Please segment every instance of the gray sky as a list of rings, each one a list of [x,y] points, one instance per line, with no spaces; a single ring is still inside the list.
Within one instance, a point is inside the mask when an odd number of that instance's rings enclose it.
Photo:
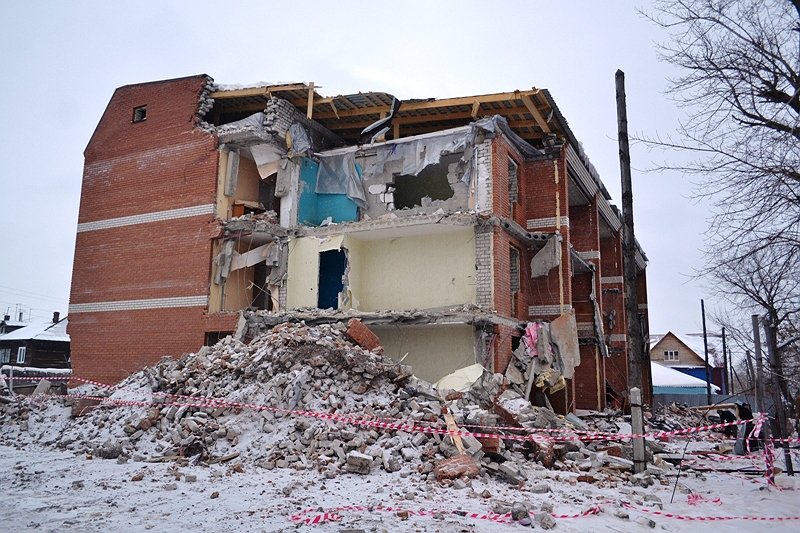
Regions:
[[[664,92],[669,68],[657,60],[653,42],[663,35],[634,11],[648,2],[575,0],[558,2],[486,1],[320,2],[312,0],[298,3],[177,1],[171,2],[4,2],[0,10],[5,29],[0,35],[0,63],[6,94],[0,101],[0,206],[3,217],[3,252],[0,264],[0,312],[20,304],[37,319],[67,309],[80,192],[84,149],[115,88],[127,84],[206,73],[222,84],[264,81],[314,81],[326,96],[362,91],[385,91],[402,98],[451,97],[540,87],[549,89],[597,169],[617,205],[621,205],[613,73],[620,67],[626,74],[630,133],[670,133],[681,116]],[[697,283],[687,283],[686,275],[699,265],[706,208],[689,200],[692,188],[682,175],[634,172],[636,233],[649,258],[648,272],[651,331],[700,331],[699,299],[704,296]],[[650,167],[653,156],[641,147],[633,147],[633,167]]]

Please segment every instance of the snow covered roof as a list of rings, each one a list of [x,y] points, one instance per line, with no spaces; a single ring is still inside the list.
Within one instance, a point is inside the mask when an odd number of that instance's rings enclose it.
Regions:
[[[0,336],[0,341],[17,340],[37,340],[61,342],[70,342],[70,338],[66,331],[68,321],[66,317],[55,324],[51,321],[37,323],[33,323],[11,332]]]
[[[26,321],[6,320],[2,320],[4,321],[0,321],[1,322],[7,326],[14,327],[23,327],[29,325],[30,323]]]
[[[681,372],[651,361],[651,369],[652,383],[654,387],[698,387],[706,388],[706,381]],[[720,388],[711,383],[712,392],[719,392]]]

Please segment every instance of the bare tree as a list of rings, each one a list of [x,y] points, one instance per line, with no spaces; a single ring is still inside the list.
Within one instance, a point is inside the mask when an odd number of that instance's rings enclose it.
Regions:
[[[742,315],[737,321],[741,324],[747,324],[750,313],[769,317],[771,323],[775,325],[778,339],[776,369],[779,387],[784,398],[789,405],[795,405],[800,375],[797,363],[797,353],[800,304],[800,247],[793,247],[786,244],[767,247],[750,251],[727,268],[719,267],[710,271],[707,278],[709,287],[719,297]],[[749,347],[752,333],[747,326],[738,328],[736,319],[727,318],[726,328],[733,333],[731,340]],[[737,254],[740,250],[730,250],[728,254]],[[727,260],[724,251],[720,259]]]
[[[666,30],[669,36],[660,47],[661,58],[678,69],[679,75],[670,80],[670,91],[689,117],[680,125],[678,139],[666,138],[642,139],[651,146],[684,152],[681,163],[668,163],[663,166],[696,175],[699,195],[713,202],[707,252],[709,269],[725,268],[749,255],[772,246],[796,248],[800,245],[800,0],[656,0],[652,10],[643,14]]]

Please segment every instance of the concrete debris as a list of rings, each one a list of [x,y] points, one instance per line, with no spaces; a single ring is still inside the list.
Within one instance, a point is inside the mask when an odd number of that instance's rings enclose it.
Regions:
[[[428,427],[457,432],[504,433],[491,426],[515,426],[521,429],[558,429],[570,436],[568,422],[545,407],[532,406],[520,393],[520,376],[494,374],[484,369],[461,393],[438,389],[413,375],[411,368],[380,355],[380,346],[369,339],[375,335],[360,321],[326,324],[284,323],[265,330],[247,344],[231,337],[178,359],[165,358],[110,389],[83,386],[76,392],[146,405],[133,406],[78,399],[63,400],[64,423],[57,434],[47,435],[27,428],[46,416],[27,401],[17,400],[0,405],[0,442],[23,446],[36,440],[91,457],[136,462],[173,462],[180,466],[225,464],[232,475],[252,466],[267,469],[316,470],[329,479],[342,474],[368,475],[379,470],[467,489],[471,478],[490,475],[536,494],[550,493],[550,485],[536,480],[535,469],[550,468],[575,473],[579,481],[596,482],[611,479],[645,487],[652,485],[664,470],[652,467],[645,473],[632,477],[629,445],[574,441],[554,443],[545,433],[532,433],[526,440],[451,435],[354,425],[322,417],[306,417],[284,413],[287,408],[368,420],[396,420],[398,425]],[[617,416],[573,417],[571,423],[604,431],[616,431]],[[216,404],[205,399],[223,399],[229,403]],[[270,407],[252,409],[236,403]],[[143,471],[130,479],[143,480]],[[518,369],[523,378],[529,369]]]

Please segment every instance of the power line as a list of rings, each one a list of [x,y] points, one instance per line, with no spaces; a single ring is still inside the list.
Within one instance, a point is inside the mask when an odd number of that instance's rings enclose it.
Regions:
[[[46,301],[52,301],[60,303],[68,303],[68,300],[54,297],[50,296],[40,295],[35,295],[34,293],[26,294],[25,292],[14,290],[9,290],[0,288],[0,292],[14,297],[23,298]]]

